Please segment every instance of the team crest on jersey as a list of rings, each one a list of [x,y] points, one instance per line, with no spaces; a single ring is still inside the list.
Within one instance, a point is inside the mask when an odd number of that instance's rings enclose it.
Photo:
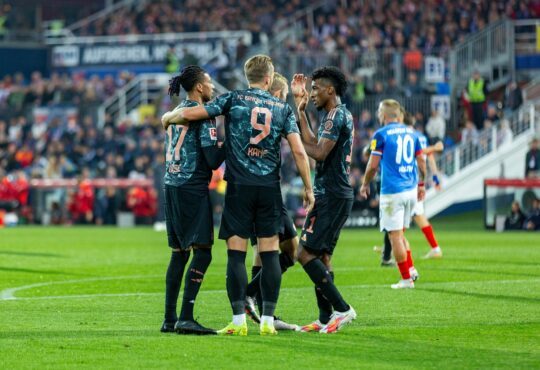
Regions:
[[[330,131],[333,127],[333,122],[331,120],[327,120],[324,127],[325,131]]]
[[[377,141],[378,140],[374,139],[371,141],[370,150],[373,151],[376,149]]]
[[[210,129],[209,127],[209,134],[211,139],[213,140],[217,140],[217,129],[215,127],[211,127]]]

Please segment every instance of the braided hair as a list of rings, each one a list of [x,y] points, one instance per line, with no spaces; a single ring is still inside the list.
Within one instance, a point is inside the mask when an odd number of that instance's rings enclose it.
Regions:
[[[178,76],[173,77],[169,82],[169,86],[168,95],[172,97],[174,95],[178,96],[180,92],[180,87],[183,87],[188,92],[192,90],[196,84],[202,82],[204,78],[205,70],[198,66],[194,65],[190,65],[183,68]]]

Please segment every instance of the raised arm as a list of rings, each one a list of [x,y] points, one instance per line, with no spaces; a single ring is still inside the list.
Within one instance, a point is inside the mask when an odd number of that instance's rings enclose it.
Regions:
[[[291,133],[286,137],[288,142],[299,173],[301,177],[304,184],[304,193],[303,197],[304,201],[304,206],[307,212],[311,210],[314,204],[314,196],[311,181],[309,161],[308,157],[300,139],[300,135],[296,133]]]

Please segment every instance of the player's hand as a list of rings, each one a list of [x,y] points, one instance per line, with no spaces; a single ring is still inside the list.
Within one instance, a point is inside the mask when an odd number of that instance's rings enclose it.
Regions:
[[[439,178],[437,174],[434,174],[432,177],[433,182],[437,191],[439,191],[441,190],[441,186]]]
[[[291,91],[294,97],[297,98],[301,98],[305,96],[306,90],[305,86],[307,81],[307,77],[306,77],[302,74],[295,74],[291,83]]]
[[[165,130],[167,130],[171,123],[170,122],[170,116],[171,112],[167,112],[162,116],[161,120],[162,126],[164,129]]]
[[[303,201],[303,206],[307,212],[305,213],[309,213],[313,208],[315,201],[313,190],[311,189],[304,188]]]
[[[438,152],[442,152],[444,149],[444,145],[442,141],[438,141],[438,142],[434,144],[434,151]]]
[[[370,193],[370,189],[369,184],[362,184],[361,188],[360,189],[360,195],[362,199],[366,199],[369,197]]]
[[[418,201],[423,201],[425,198],[425,191],[426,193],[425,187],[423,184],[422,186],[418,186],[418,195],[417,197]]]

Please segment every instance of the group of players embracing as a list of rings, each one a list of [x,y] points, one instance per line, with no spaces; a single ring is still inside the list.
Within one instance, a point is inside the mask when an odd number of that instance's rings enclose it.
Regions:
[[[356,318],[356,311],[345,300],[334,283],[334,273],[331,260],[340,232],[350,213],[353,201],[353,191],[349,179],[354,134],[353,117],[341,101],[347,88],[347,80],[337,67],[322,67],[312,72],[310,93],[306,89],[307,77],[301,74],[294,75],[291,86],[297,113],[285,102],[289,89],[287,79],[275,72],[271,57],[257,54],[246,61],[243,69],[250,88],[228,92],[212,100],[214,86],[208,72],[197,66],[187,66],[170,82],[169,95],[178,95],[182,86],[187,92],[187,98],[175,109],[162,115],[162,123],[167,133],[165,145],[166,156],[165,193],[168,240],[172,253],[166,277],[165,316],[161,331],[191,334],[247,335],[246,314],[260,325],[260,335],[276,335],[278,330],[295,330],[305,332],[334,333]],[[402,160],[412,165],[415,174],[406,173],[402,180],[392,177],[390,181],[407,183],[402,192],[407,196],[395,197],[383,204],[385,181],[389,177],[385,161],[393,148],[388,131],[404,128],[398,102],[395,117],[392,112],[394,101],[383,101],[379,109],[379,119],[388,124],[376,133],[369,168],[375,169],[382,157],[383,194],[381,198],[381,224],[390,234],[395,256],[401,271],[402,250],[406,248],[403,228],[408,226],[410,210],[416,200],[416,187],[421,197],[425,167],[417,137],[404,131]],[[213,225],[208,186],[212,173],[224,160],[226,164],[225,178],[227,186],[219,236],[227,245],[226,289],[233,313],[232,322],[224,328],[216,331],[199,324],[193,317],[194,303],[212,257]],[[273,316],[279,296],[282,274],[298,260],[314,285],[320,316],[311,323],[301,327],[289,324]],[[300,239],[282,201],[279,172],[281,164],[280,150],[282,137],[287,140],[304,186],[303,197],[307,215]],[[317,134],[312,131],[306,112],[310,100],[319,112],[320,122]],[[255,248],[252,279],[249,283],[245,263],[249,239]],[[214,117],[224,116],[225,143],[218,142]],[[177,317],[177,302],[181,283],[192,249],[193,257],[186,271],[181,311]],[[394,214],[389,222],[385,209],[399,209],[402,201],[403,208],[401,223]],[[416,174],[416,163],[408,162],[411,144],[419,161],[420,183]],[[312,187],[308,156],[316,160],[316,173]],[[373,171],[367,171],[361,193],[367,195],[367,185],[373,176]],[[410,276],[404,275],[398,286],[405,287],[411,281]],[[407,197],[414,187],[415,199]]]

